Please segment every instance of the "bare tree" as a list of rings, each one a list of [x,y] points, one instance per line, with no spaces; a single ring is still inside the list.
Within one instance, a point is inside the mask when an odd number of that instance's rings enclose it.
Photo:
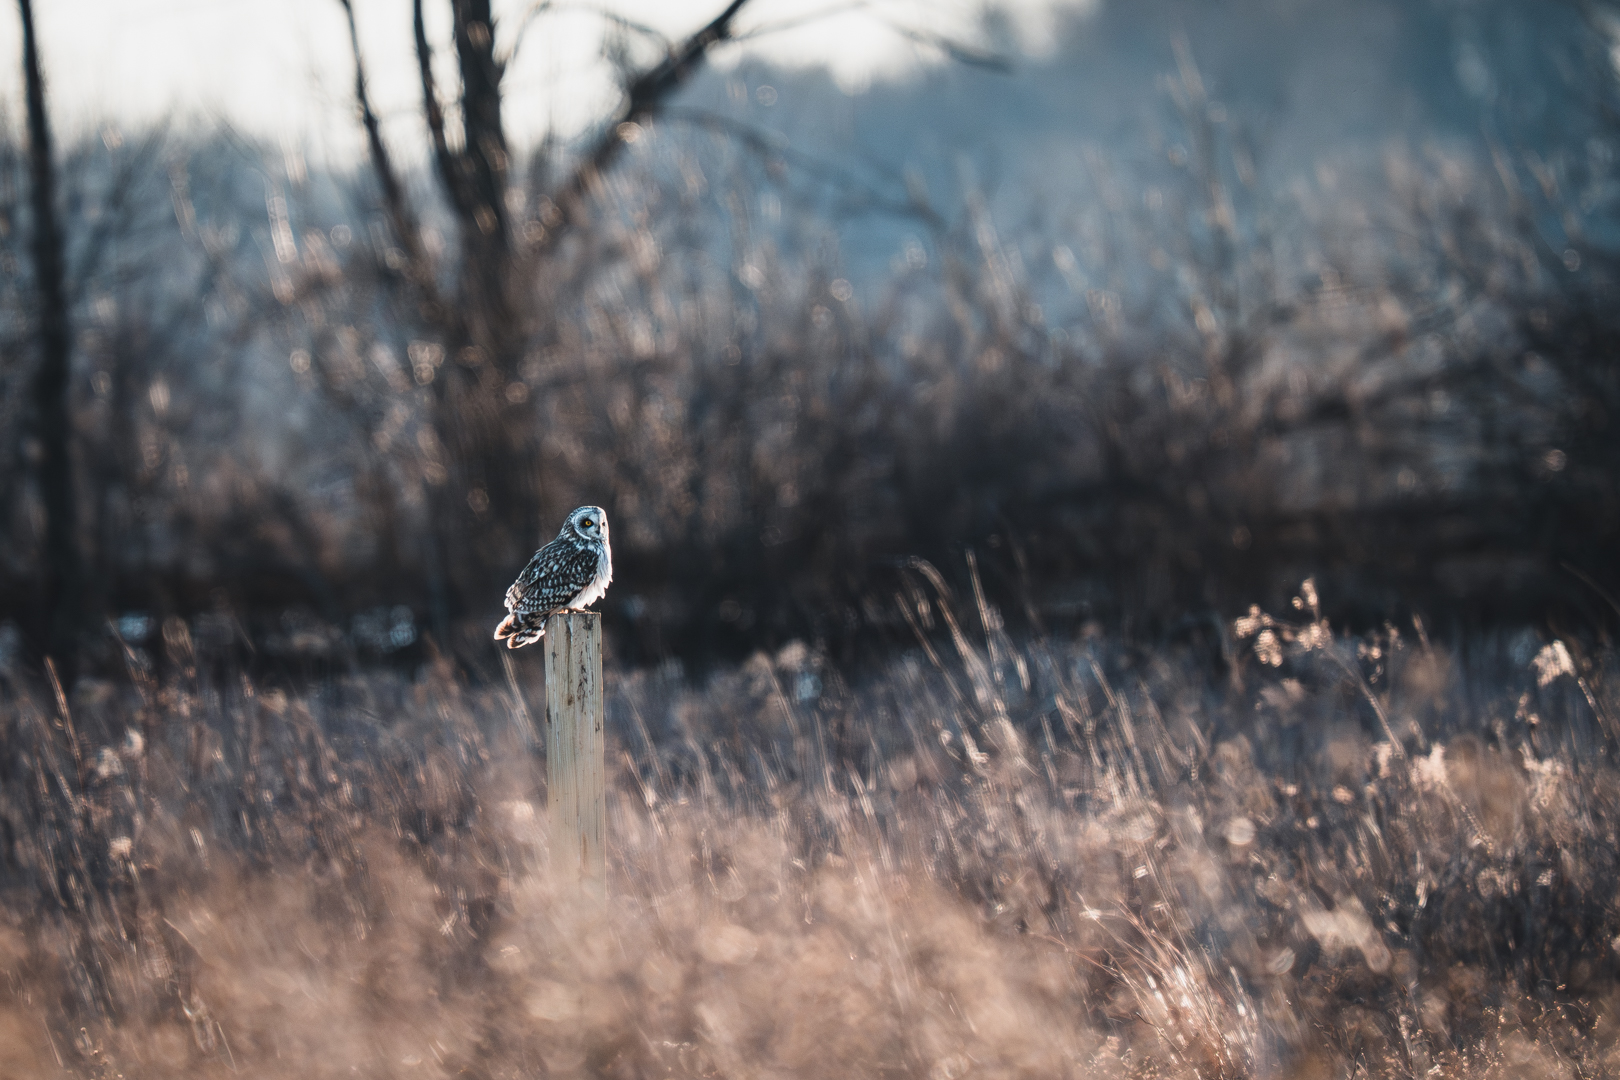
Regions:
[[[535,507],[527,470],[514,463],[509,435],[511,404],[505,395],[540,318],[525,298],[562,236],[587,224],[590,193],[618,155],[632,124],[656,111],[700,66],[708,50],[731,37],[733,21],[748,0],[731,0],[716,17],[683,41],[671,43],[664,59],[625,80],[623,104],[557,187],[523,193],[526,206],[546,206],[541,233],[518,235],[508,200],[512,163],[502,115],[502,81],[507,61],[495,46],[495,23],[489,0],[450,0],[459,86],[447,102],[436,81],[422,0],[413,3],[414,36],[424,118],[430,138],[433,174],[458,232],[448,268],[438,264],[424,239],[421,217],[386,145],[369,94],[351,0],[339,0],[348,17],[356,69],[356,98],[388,225],[396,239],[395,279],[409,292],[426,333],[435,337],[449,360],[433,380],[437,442],[445,450],[448,476],[435,493],[436,550],[454,592],[465,596],[466,576],[490,551],[515,539],[485,525],[473,530],[468,495],[481,505],[499,506],[508,526],[524,520],[525,543]]]
[[[33,223],[33,259],[38,295],[40,356],[32,386],[36,438],[40,448],[38,479],[46,516],[44,606],[38,641],[42,653],[52,658],[69,677],[74,666],[83,591],[82,559],[78,541],[72,459],[70,407],[70,369],[72,342],[63,237],[55,212],[56,184],[42,70],[37,48],[31,0],[18,0],[22,26]]]

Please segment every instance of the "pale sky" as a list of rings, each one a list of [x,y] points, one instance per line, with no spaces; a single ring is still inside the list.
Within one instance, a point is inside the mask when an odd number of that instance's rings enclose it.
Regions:
[[[131,128],[166,115],[203,121],[221,117],[251,134],[300,143],[316,157],[345,158],[358,154],[360,134],[353,113],[353,68],[342,10],[337,0],[33,0],[56,130],[67,139],[109,122]],[[981,0],[753,0],[736,23],[739,33],[806,21],[715,52],[714,62],[724,69],[750,53],[790,64],[826,65],[852,93],[871,80],[898,78],[941,59],[937,51],[896,32],[890,24],[945,33],[972,43]],[[568,135],[599,119],[615,100],[610,70],[601,57],[607,10],[675,37],[694,30],[721,10],[725,0],[608,0],[571,3],[553,1],[529,23],[505,82],[509,132],[518,144],[533,142],[549,125]],[[422,145],[409,0],[354,0],[374,102],[402,150]],[[0,92],[15,121],[21,118],[20,27],[14,4],[0,4]],[[1089,0],[1005,0],[1027,51],[1039,54],[1054,8],[1086,6]],[[449,0],[428,0],[429,27],[442,65],[441,91],[454,86],[453,59],[448,48]],[[535,0],[495,0],[498,44],[509,49]]]

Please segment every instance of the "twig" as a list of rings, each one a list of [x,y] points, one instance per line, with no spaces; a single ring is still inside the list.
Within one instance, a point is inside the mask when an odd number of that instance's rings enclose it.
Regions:
[[[709,49],[731,37],[732,21],[749,0],[732,0],[725,9],[708,24],[669,52],[664,61],[639,76],[627,87],[623,107],[598,138],[595,145],[551,199],[564,217],[557,226],[548,230],[542,244],[551,247],[567,224],[575,224],[582,214],[584,197],[622,151],[627,132],[626,126],[646,117],[694,74]]]
[[[1614,609],[1620,615],[1620,604],[1614,597],[1589,575],[1579,569],[1568,561],[1561,561],[1560,566],[1565,570],[1587,585]]]
[[[419,224],[382,136],[379,119],[371,103],[354,12],[351,0],[338,0],[346,14],[355,69],[355,96],[359,107],[373,169],[377,176],[390,225],[404,250],[407,262],[407,277],[422,295],[424,303],[437,312],[441,307],[421,236]]]
[[[1372,707],[1389,739],[1396,757],[1405,759],[1406,753],[1400,741],[1395,735],[1391,724],[1386,712],[1364,677],[1337,653],[1331,644],[1322,651],[1328,653],[1332,658],[1356,683],[1362,694]]]

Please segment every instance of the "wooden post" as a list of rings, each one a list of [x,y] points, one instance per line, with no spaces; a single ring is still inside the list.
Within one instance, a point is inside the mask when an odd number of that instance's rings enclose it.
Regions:
[[[554,869],[566,879],[576,879],[592,894],[605,896],[605,775],[603,725],[601,618],[596,612],[556,614],[547,620],[545,638],[547,711],[546,736],[548,803]]]

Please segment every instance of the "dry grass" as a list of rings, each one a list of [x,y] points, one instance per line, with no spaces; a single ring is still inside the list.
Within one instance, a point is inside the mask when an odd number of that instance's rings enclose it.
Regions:
[[[289,694],[239,681],[199,684],[180,661],[164,686],[135,668],[126,686],[82,682],[71,704],[8,682],[0,721],[7,772],[0,799],[5,874],[0,929],[0,1076],[186,1076],[1484,1076],[1615,1076],[1619,773],[1612,764],[1615,654],[1521,636],[1449,650],[1412,635],[1335,636],[1304,593],[1295,624],[1254,616],[1228,637],[1229,666],[1169,646],[1146,652],[1107,640],[1011,642],[988,607],[963,626],[947,604],[911,607],[930,650],[896,658],[883,675],[851,687],[802,645],[691,687],[675,669],[617,675],[610,686],[611,899],[604,907],[575,903],[549,879],[542,779],[508,692],[429,668],[413,681],[373,674]]]

